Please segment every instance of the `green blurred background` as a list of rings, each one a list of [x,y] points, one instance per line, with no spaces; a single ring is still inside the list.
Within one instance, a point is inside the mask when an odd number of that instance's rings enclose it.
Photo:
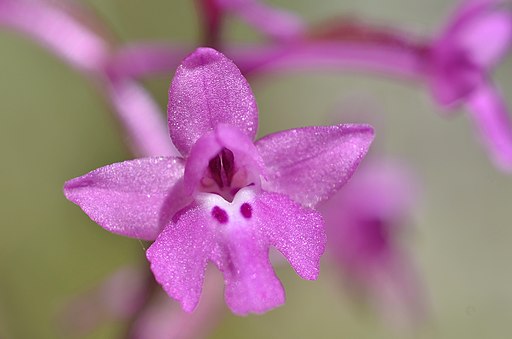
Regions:
[[[441,118],[424,88],[373,76],[305,72],[252,82],[260,110],[260,135],[297,126],[328,123],[335,109],[351,110],[354,103],[364,102],[380,122],[374,146],[385,154],[409,161],[423,182],[422,197],[405,243],[421,274],[431,315],[419,332],[403,337],[426,338],[507,338],[512,331],[512,223],[510,217],[512,202],[512,178],[494,169],[473,134],[473,127],[463,114],[448,120]],[[144,262],[144,253],[139,241],[110,234],[95,224],[62,195],[63,182],[101,166],[131,158],[109,107],[92,83],[31,41],[11,32],[0,31],[0,338],[59,338],[54,316],[71,297],[87,290],[122,265]],[[354,306],[330,269],[325,267],[318,282],[302,282],[288,267],[277,270],[286,288],[288,300],[285,306],[262,316],[236,317],[229,314],[211,336],[217,338],[397,338],[397,334],[370,313]],[[196,42],[199,34],[198,21],[192,1],[87,0],[123,41],[145,39]],[[456,4],[452,1],[389,0],[385,1],[343,0],[334,1],[280,0],[272,3],[294,10],[313,22],[337,13],[358,15],[371,22],[400,26],[422,34],[435,34]],[[495,72],[495,78],[512,110],[512,57]],[[166,104],[167,90],[172,73],[147,82],[147,86],[163,108]],[[231,21],[229,35],[235,40],[254,38],[254,34],[239,22]],[[122,329],[122,324],[110,323],[97,330],[90,338],[111,338]]]

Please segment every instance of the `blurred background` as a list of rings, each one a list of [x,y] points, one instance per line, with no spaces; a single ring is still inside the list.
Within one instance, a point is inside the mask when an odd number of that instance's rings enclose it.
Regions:
[[[416,332],[398,334],[368,309],[354,304],[332,269],[326,264],[317,282],[301,281],[289,267],[280,267],[277,271],[287,291],[287,305],[261,316],[237,317],[229,313],[214,331],[212,338],[406,338],[505,338],[512,330],[512,224],[510,216],[512,204],[512,177],[495,170],[474,135],[473,126],[463,111],[451,119],[442,118],[425,88],[407,83],[359,73],[323,72],[307,71],[257,79],[252,85],[260,110],[260,135],[293,127],[331,123],[334,115],[349,121],[360,111],[369,112],[377,122],[377,136],[373,146],[378,152],[407,162],[422,182],[421,198],[403,242],[418,270],[428,305],[429,316]],[[64,182],[98,167],[132,158],[108,104],[91,81],[25,37],[2,29],[0,37],[0,338],[60,338],[56,317],[72,297],[87,291],[121,266],[145,263],[144,250],[139,241],[111,234],[95,224],[76,206],[65,199],[61,189]],[[124,42],[141,39],[195,43],[199,40],[199,21],[192,1],[85,0]],[[275,0],[268,3],[295,11],[312,23],[336,14],[351,14],[368,22],[398,27],[429,36],[438,32],[457,3],[452,1],[389,0],[385,2],[365,0]],[[512,110],[512,60],[510,56],[495,72],[495,80]],[[166,74],[144,82],[164,111],[167,101],[167,90],[173,74]],[[258,39],[252,30],[236,20],[230,20],[227,34],[234,42]],[[123,322],[109,322],[97,329],[88,338],[113,338],[123,331]]]

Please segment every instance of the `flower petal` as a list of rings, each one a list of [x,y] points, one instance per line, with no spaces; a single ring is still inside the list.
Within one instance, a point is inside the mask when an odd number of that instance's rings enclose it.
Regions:
[[[177,183],[183,176],[184,166],[183,159],[168,157],[138,159],[114,164],[97,169],[85,175],[66,182],[64,189],[64,193],[69,200],[80,206],[89,217],[105,229],[114,233],[136,238],[148,240],[154,240],[165,225],[177,207],[173,205],[178,197],[170,193],[178,187]]]
[[[277,248],[288,260],[299,276],[304,279],[313,280],[318,277],[320,265],[320,258],[324,251],[327,239],[325,233],[323,219],[319,213],[311,209],[302,206],[283,194],[264,192],[258,196],[254,206],[254,214],[258,221],[258,226],[269,240],[271,244]]]
[[[498,62],[511,44],[510,40],[512,33],[512,17],[505,7],[499,8],[506,3],[501,0],[469,0],[462,3],[451,20],[444,33],[442,39],[449,46],[461,48],[471,56],[471,61],[475,63],[481,67],[488,68]]]
[[[313,206],[332,195],[349,179],[367,152],[374,136],[373,128],[367,125],[345,124],[347,125],[311,127],[289,130],[269,135],[256,142],[256,146],[266,165],[268,172],[268,181],[263,184],[264,190],[282,193],[290,196],[295,200],[307,206]]]
[[[269,247],[261,237],[253,230],[243,227],[235,227],[229,233],[225,243],[226,257],[221,261],[216,263],[224,275],[226,286],[225,294],[226,302],[231,310],[236,314],[241,315],[246,315],[249,313],[263,313],[281,305],[285,303],[285,295],[284,290],[280,282],[276,276],[271,265],[268,254]]]
[[[151,247],[147,250],[146,255],[151,264],[151,268],[157,280],[171,297],[179,301],[186,312],[192,312],[198,304],[202,289],[208,259],[215,245],[215,234],[211,227],[211,217],[201,205],[195,205],[185,210],[177,218],[177,222],[171,222],[158,237]]]
[[[458,44],[471,55],[471,60],[482,67],[488,68],[493,66],[502,58],[512,45],[512,17],[509,13],[501,12],[492,12],[475,18],[471,24],[464,27],[457,34]]]
[[[469,99],[468,104],[472,118],[480,132],[482,141],[484,142],[496,166],[503,170],[508,172],[512,171],[512,123],[505,104],[495,88],[488,84],[477,89]]]
[[[178,150],[185,156],[189,153],[191,148],[199,138],[211,131],[220,123],[230,124],[237,127],[251,139],[256,135],[258,120],[256,103],[249,85],[233,62],[219,52],[209,48],[199,48],[184,60],[177,70],[169,92],[168,119],[170,135]]]

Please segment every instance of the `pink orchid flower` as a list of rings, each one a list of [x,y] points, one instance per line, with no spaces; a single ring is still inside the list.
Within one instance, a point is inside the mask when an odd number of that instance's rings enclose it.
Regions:
[[[330,199],[321,205],[320,209],[325,218],[328,241],[327,251],[331,260],[339,268],[352,291],[363,295],[368,299],[387,322],[398,327],[416,326],[424,314],[424,309],[418,281],[411,263],[399,245],[399,237],[407,230],[403,228],[404,222],[409,218],[417,193],[416,185],[410,172],[402,165],[388,161],[375,161],[365,164],[345,187]]]
[[[474,0],[466,3],[459,10],[452,21],[438,40],[433,43],[428,53],[426,75],[434,97],[440,105],[447,106],[458,104],[466,105],[471,116],[474,121],[483,142],[487,147],[492,158],[497,167],[507,171],[512,171],[512,125],[506,105],[498,91],[492,84],[491,71],[505,56],[509,52],[512,45],[512,13],[504,7],[504,2],[499,0]]]
[[[350,177],[367,151],[373,139],[373,129],[366,125],[344,125],[302,128],[276,133],[254,142],[258,121],[257,107],[250,87],[236,66],[222,54],[210,48],[200,48],[186,58],[178,69],[169,91],[168,120],[171,139],[183,156],[137,159],[104,167],[67,182],[64,189],[67,198],[78,205],[95,221],[109,231],[126,236],[155,241],[146,252],[156,279],[170,296],[179,301],[185,311],[191,312],[196,307],[201,293],[205,270],[209,261],[215,264],[224,275],[226,302],[233,312],[240,315],[265,312],[284,303],[284,291],[272,268],[268,256],[269,247],[274,246],[286,257],[300,277],[315,280],[319,272],[319,263],[326,241],[321,215],[311,208],[337,191]]]

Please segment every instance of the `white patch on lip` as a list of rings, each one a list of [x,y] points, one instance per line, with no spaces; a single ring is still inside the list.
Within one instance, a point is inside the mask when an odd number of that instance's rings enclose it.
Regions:
[[[221,195],[210,193],[198,193],[195,200],[206,209],[208,213],[212,213],[212,210],[217,207],[223,210],[227,213],[228,221],[225,223],[221,223],[217,220],[214,221],[220,224],[224,228],[230,229],[231,228],[246,225],[250,222],[252,218],[247,218],[242,215],[241,210],[241,206],[246,203],[252,207],[254,205],[254,201],[257,194],[257,190],[254,186],[250,186],[241,189],[237,192],[232,202],[227,201]]]

